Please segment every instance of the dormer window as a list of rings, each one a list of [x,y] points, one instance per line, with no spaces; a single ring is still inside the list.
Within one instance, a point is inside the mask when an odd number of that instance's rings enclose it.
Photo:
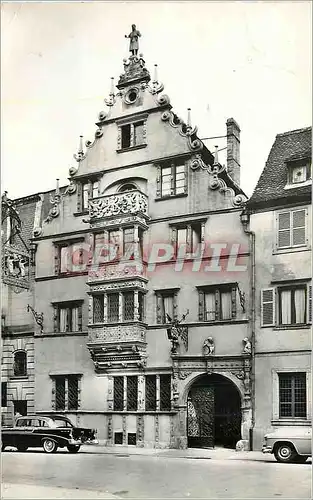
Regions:
[[[301,185],[310,183],[311,175],[311,163],[307,160],[299,160],[297,161],[292,161],[288,162],[288,177],[287,184],[286,188],[291,187],[296,187]]]
[[[131,149],[135,149],[140,148],[146,146],[146,115],[138,117],[137,114],[137,118],[132,120],[128,119],[129,120],[124,119],[117,123],[118,127],[118,144],[117,151],[122,152]]]
[[[89,200],[98,196],[99,196],[99,180],[86,180],[81,182],[81,183],[78,187],[77,210],[79,213],[88,211],[88,206]]]

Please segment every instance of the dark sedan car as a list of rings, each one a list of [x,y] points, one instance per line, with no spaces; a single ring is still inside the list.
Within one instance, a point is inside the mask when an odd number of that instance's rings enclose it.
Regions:
[[[2,451],[9,446],[15,447],[20,451],[25,451],[29,448],[38,447],[42,447],[46,453],[53,453],[57,451],[58,447],[62,448],[66,447],[70,453],[77,453],[82,444],[99,444],[95,437],[97,431],[93,429],[76,427],[72,423],[68,417],[56,415],[54,416],[28,416],[18,417],[14,427],[10,428],[2,428],[1,432],[2,442]]]

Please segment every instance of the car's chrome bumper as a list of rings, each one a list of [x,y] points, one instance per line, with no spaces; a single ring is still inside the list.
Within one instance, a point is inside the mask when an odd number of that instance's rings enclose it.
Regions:
[[[71,439],[70,441],[69,439],[69,445],[90,445],[95,445],[99,444],[99,441],[97,439],[84,441],[80,440]]]
[[[262,447],[262,452],[265,453],[272,453],[272,447],[268,446],[264,444]]]

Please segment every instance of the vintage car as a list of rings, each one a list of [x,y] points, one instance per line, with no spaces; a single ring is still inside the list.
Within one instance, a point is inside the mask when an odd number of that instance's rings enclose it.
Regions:
[[[277,461],[285,463],[292,462],[297,462],[304,463],[308,457],[312,455],[312,435],[311,428],[306,426],[301,427],[283,426],[285,427],[278,428],[274,431],[265,435],[264,438],[264,443],[262,449],[263,453],[273,453]]]
[[[15,426],[11,428],[2,428],[1,432],[2,444],[2,452],[7,447],[15,447],[20,451],[25,451],[29,448],[38,447],[42,447],[46,453],[53,453],[57,451],[58,447],[62,448],[66,447],[70,453],[77,453],[82,444],[98,444],[96,437],[97,430],[86,428],[75,427],[68,417],[58,415],[48,416],[29,415],[16,418]]]

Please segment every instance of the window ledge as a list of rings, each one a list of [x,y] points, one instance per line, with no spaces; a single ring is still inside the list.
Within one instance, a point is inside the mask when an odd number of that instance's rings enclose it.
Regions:
[[[273,255],[279,254],[290,253],[298,252],[309,251],[311,250],[311,246],[307,244],[303,244],[305,245],[291,247],[277,248],[273,250]]]
[[[306,329],[310,329],[312,325],[308,324],[298,324],[300,325],[294,324],[290,324],[292,325],[280,325],[273,327],[273,330],[293,330]]]
[[[84,211],[74,212],[73,215],[75,217],[80,217],[78,216],[88,215],[89,213],[89,211],[87,210],[82,210]]]
[[[154,201],[158,202],[159,201],[169,200],[175,198],[187,197],[188,195],[188,193],[178,193],[180,194],[176,194],[165,196],[156,197]]]
[[[298,418],[300,419],[294,418],[287,418],[285,419],[271,420],[271,424],[274,426],[311,426],[311,420]]]
[[[9,379],[11,380],[15,380],[17,381],[22,380],[26,380],[30,377],[27,375],[21,376],[17,376],[13,375],[15,376],[10,376]]]
[[[133,146],[126,148],[117,149],[116,152],[118,153],[122,153],[135,150],[141,149],[146,147],[147,146],[146,142],[145,144],[141,144],[139,145]]]

